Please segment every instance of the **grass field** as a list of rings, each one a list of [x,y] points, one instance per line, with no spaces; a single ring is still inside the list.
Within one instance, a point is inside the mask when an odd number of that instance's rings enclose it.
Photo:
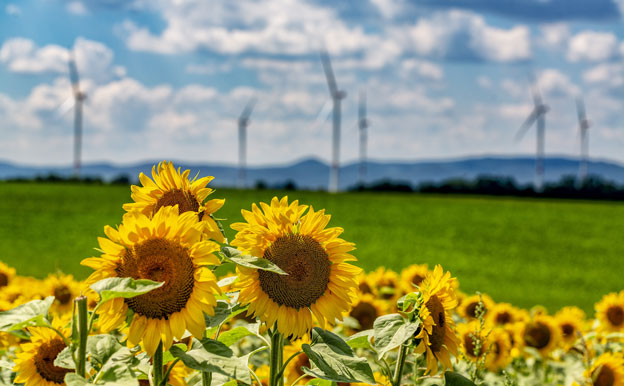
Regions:
[[[345,193],[333,195],[314,192],[289,192],[290,197],[323,209],[332,214],[330,225],[344,227],[344,238],[357,244],[357,254],[361,268],[371,270],[381,265],[397,270],[413,263],[441,264],[460,280],[464,292],[484,291],[498,301],[507,301],[525,308],[540,303],[553,312],[565,305],[577,305],[592,313],[593,305],[604,293],[624,289],[624,244],[621,239],[624,228],[624,204],[613,203],[522,199],[365,193]],[[83,279],[91,270],[78,264],[84,257],[96,256],[97,236],[103,236],[103,226],[119,224],[123,212],[120,205],[130,200],[128,186],[96,186],[53,184],[28,184],[0,183],[0,259],[16,268],[19,274],[43,277],[58,269]],[[265,191],[240,191],[220,189],[210,197],[226,197],[226,205],[217,215],[228,219],[225,223],[229,239],[234,236],[228,225],[241,219],[240,208],[250,209],[251,202],[268,201],[274,195],[282,196],[285,192]]]

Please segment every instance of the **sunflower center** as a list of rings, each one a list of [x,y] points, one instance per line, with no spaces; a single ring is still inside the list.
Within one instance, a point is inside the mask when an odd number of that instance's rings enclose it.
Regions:
[[[330,261],[326,252],[319,242],[307,235],[286,235],[278,238],[265,252],[263,257],[270,260],[289,275],[280,275],[269,271],[259,270],[259,280],[261,288],[272,300],[278,304],[298,309],[304,307],[308,307],[316,302],[325,292],[328,286],[330,273]]]
[[[364,294],[372,294],[372,290],[370,286],[364,281],[359,284],[359,290]]]
[[[467,356],[468,355],[472,357],[476,357],[474,341],[472,333],[469,333],[464,335],[464,345]]]
[[[613,386],[615,383],[615,375],[613,371],[610,367],[602,365],[592,373],[592,378],[594,379],[593,386]],[[598,371],[598,374],[595,372]]]
[[[566,323],[561,325],[562,334],[564,338],[566,338],[570,337],[574,334],[575,330],[574,326],[569,323]]]
[[[354,318],[359,322],[361,330],[365,330],[369,329],[373,327],[374,321],[378,315],[376,308],[372,304],[364,302],[361,302],[353,308],[350,314],[350,316]]]
[[[503,325],[511,322],[512,318],[510,313],[506,311],[502,312],[501,312],[496,315],[496,320],[497,324],[499,324]]]
[[[609,321],[613,326],[619,326],[623,324],[624,322],[624,311],[621,307],[617,306],[612,306],[607,309],[606,314]]]
[[[170,206],[179,205],[179,214],[189,211],[197,212],[199,208],[199,204],[195,196],[191,194],[180,189],[176,189],[165,192],[163,196],[158,200],[153,211],[154,214],[157,213],[160,208],[164,206]]]
[[[194,285],[194,274],[195,268],[188,253],[181,245],[170,240],[157,238],[159,239],[151,239],[136,245],[133,249],[129,249],[116,269],[118,277],[131,277],[135,279],[147,279],[160,282],[165,282],[163,286],[142,295],[125,300],[127,305],[136,313],[152,319],[168,319],[170,315],[183,309],[192,294]]]
[[[472,318],[476,318],[477,317],[476,313],[477,305],[478,307],[478,302],[472,302],[466,306],[466,315]]]
[[[424,279],[424,277],[419,274],[414,274],[412,278],[412,283],[417,286],[421,284],[421,283]]]
[[[528,325],[524,335],[524,338],[528,346],[533,347],[537,349],[542,349],[546,347],[550,343],[551,337],[551,333],[549,327],[543,323],[539,322]]]
[[[61,285],[55,288],[54,289],[54,297],[63,305],[65,305],[69,303],[72,297],[72,296],[71,292],[67,286]]]
[[[7,275],[5,273],[1,272],[0,273],[0,287],[3,287],[8,285],[9,279]]]
[[[444,342],[446,326],[445,313],[444,307],[436,295],[432,295],[426,305],[435,323],[432,327],[432,331],[429,336],[430,344],[430,348],[432,352],[439,352]]]
[[[60,339],[55,339],[44,343],[40,346],[38,351],[34,358],[34,363],[38,374],[47,381],[59,384],[63,384],[65,375],[69,372],[73,372],[73,370],[58,367],[54,365],[54,361],[57,356],[66,346],[64,342]]]

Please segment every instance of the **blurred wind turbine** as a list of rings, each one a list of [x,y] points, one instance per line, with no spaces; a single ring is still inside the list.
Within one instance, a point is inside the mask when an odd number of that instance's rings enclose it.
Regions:
[[[69,56],[69,73],[73,91],[74,123],[74,156],[73,173],[75,177],[80,177],[81,159],[82,133],[82,111],[83,103],[87,97],[85,93],[80,90],[79,80],[79,76],[73,53]]]
[[[332,68],[328,52],[326,50],[322,50],[320,54],[322,64],[327,80],[329,90],[333,103],[333,121],[332,144],[332,161],[330,171],[329,188],[329,192],[337,192],[339,184],[339,160],[340,138],[341,112],[341,100],[346,97],[346,92],[338,89],[334,74]]]
[[[534,109],[533,110],[525,121],[520,127],[514,139],[518,141],[522,138],[534,123],[537,122],[536,133],[537,140],[536,161],[535,190],[539,192],[543,190],[544,176],[544,158],[545,136],[545,114],[549,111],[549,107],[543,103],[536,80],[534,81],[532,87],[532,93],[534,105]]]
[[[361,89],[359,95],[358,118],[358,122],[360,145],[360,153],[359,178],[359,182],[362,186],[365,182],[366,175],[367,149],[367,129],[369,126],[369,122],[366,117],[366,91]]]
[[[578,188],[582,185],[587,176],[588,170],[588,162],[589,142],[588,131],[590,124],[586,116],[586,113],[583,99],[580,95],[576,100],[576,105],[579,124],[580,144],[580,160],[577,184]]]
[[[256,102],[255,98],[251,98],[245,107],[238,119],[239,154],[239,165],[238,188],[242,189],[246,188],[246,152],[247,148],[246,144],[247,136],[247,128],[249,124],[249,119]]]

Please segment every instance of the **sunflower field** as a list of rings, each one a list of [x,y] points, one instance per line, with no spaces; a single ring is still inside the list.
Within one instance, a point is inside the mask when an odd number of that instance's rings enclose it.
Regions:
[[[277,197],[242,210],[243,221],[228,225],[237,233],[229,241],[218,210],[228,203],[222,198],[212,198],[211,177],[189,179],[190,172],[176,169],[170,161],[153,167],[152,176],[140,175],[140,186],[131,186],[131,202],[123,206],[125,213],[116,227],[106,226],[95,256],[84,259],[81,264],[92,270],[85,282],[57,272],[42,280],[18,275],[15,270],[0,261],[0,383],[34,385],[254,385],[261,386],[310,385],[573,385],[624,386],[624,292],[604,294],[591,316],[576,307],[565,307],[550,316],[542,306],[526,309],[495,301],[485,293],[463,293],[459,281],[441,266],[411,265],[399,273],[382,267],[366,274],[356,265],[355,244],[341,238],[342,228],[329,226],[330,216],[325,210]],[[216,268],[231,266],[235,272],[217,278]]]

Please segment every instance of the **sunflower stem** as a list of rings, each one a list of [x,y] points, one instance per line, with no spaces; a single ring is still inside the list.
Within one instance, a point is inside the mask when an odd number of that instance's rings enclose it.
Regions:
[[[162,383],[163,377],[163,345],[161,340],[152,358],[153,364],[153,373],[154,385],[158,386]]]
[[[212,378],[212,372],[202,372],[202,386],[211,386]]]
[[[88,321],[87,298],[84,296],[80,296],[74,300],[77,311],[77,318],[79,342],[78,343],[78,353],[76,367],[76,372],[84,378],[86,373],[86,349],[89,332],[88,327]]]
[[[270,370],[270,382],[269,386],[283,386],[283,376],[279,376],[281,371],[283,359],[283,337],[276,327],[271,337]]]
[[[408,348],[407,344],[402,344],[397,358],[394,376],[393,375],[392,386],[400,386],[404,367],[407,356]]]

